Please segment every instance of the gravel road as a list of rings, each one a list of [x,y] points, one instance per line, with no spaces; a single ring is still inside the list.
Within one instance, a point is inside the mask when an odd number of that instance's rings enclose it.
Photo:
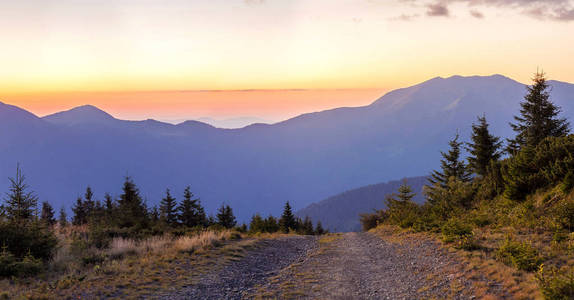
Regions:
[[[227,265],[219,271],[203,277],[198,283],[170,295],[160,297],[163,299],[238,299],[249,298],[249,295],[253,293],[255,287],[264,283],[269,278],[277,275],[279,271],[294,263],[304,260],[317,246],[317,238],[312,236],[286,236],[281,238],[263,240],[257,243],[254,249],[249,251],[247,255],[240,260],[231,263]]]
[[[169,299],[365,299],[475,299],[472,282],[460,274],[460,263],[454,254],[439,246],[437,242],[429,238],[392,241],[380,237],[372,233],[346,233],[319,238],[308,236],[292,236],[260,241],[257,248],[248,252],[241,260],[229,264],[220,271],[203,277],[199,283],[171,295]]]

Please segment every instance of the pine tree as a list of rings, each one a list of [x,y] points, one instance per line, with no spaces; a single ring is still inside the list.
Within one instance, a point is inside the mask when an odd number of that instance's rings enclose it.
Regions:
[[[266,232],[265,223],[265,221],[258,213],[252,216],[249,227],[249,230],[251,233]]]
[[[160,221],[161,215],[159,210],[157,206],[154,206],[151,211],[150,214],[150,218],[152,222],[154,224]]]
[[[87,223],[88,221],[88,216],[86,211],[86,207],[81,197],[78,197],[75,204],[72,208],[73,215],[72,220],[72,224],[75,225],[83,225]]]
[[[460,150],[462,143],[458,141],[460,135],[457,133],[454,139],[449,142],[450,149],[447,153],[441,152],[443,159],[441,159],[441,171],[433,171],[429,180],[431,184],[439,183],[443,186],[446,186],[446,184],[451,177],[453,177],[457,180],[466,182],[470,180],[470,175],[467,167],[464,162],[460,160],[461,151]]]
[[[386,201],[387,209],[388,216],[390,221],[394,224],[400,225],[402,227],[411,227],[416,217],[417,209],[417,205],[411,200],[415,195],[405,178],[398,190],[398,193],[387,197]]]
[[[59,218],[58,222],[61,228],[66,227],[68,224],[67,215],[65,209],[62,207],[59,214]]]
[[[217,218],[217,224],[218,224],[226,228],[232,228],[237,224],[236,219],[230,206],[228,205],[222,205],[218,210],[218,212],[216,216]]]
[[[112,223],[113,218],[115,211],[115,204],[113,199],[110,194],[106,193],[104,197],[104,205],[103,207],[106,220],[110,223]]]
[[[173,226],[177,224],[178,215],[177,214],[176,207],[177,203],[175,198],[171,196],[169,189],[166,189],[166,196],[161,200],[160,207],[160,219],[168,225]]]
[[[54,210],[53,209],[51,205],[47,202],[43,202],[41,212],[40,219],[42,223],[48,226],[52,226],[56,223]]]
[[[271,215],[269,217],[264,220],[264,224],[265,232],[273,233],[279,231],[280,229],[280,227],[276,218]]]
[[[126,177],[123,187],[123,192],[118,202],[118,214],[117,218],[119,227],[138,227],[143,228],[147,227],[147,209],[139,193],[138,189],[130,177]]]
[[[289,233],[290,230],[296,230],[297,228],[297,221],[295,218],[290,205],[289,202],[286,202],[282,215],[279,221],[280,230],[285,233]]]
[[[307,216],[306,216],[303,222],[300,230],[302,235],[313,235],[314,233],[313,223],[312,223],[311,219]]]
[[[315,228],[315,235],[322,235],[326,233],[324,232],[326,232],[322,226],[322,223],[319,221],[318,221]]]
[[[92,190],[90,186],[88,186],[85,193],[84,197],[85,201],[83,202],[84,208],[84,210],[88,218],[91,218],[94,213],[95,207],[95,202],[93,198],[93,194]]]
[[[487,174],[487,171],[492,161],[496,161],[500,158],[501,154],[499,151],[501,144],[500,139],[490,134],[488,127],[489,127],[484,114],[482,117],[478,117],[478,124],[473,124],[472,127],[471,143],[467,143],[467,150],[470,154],[469,159],[469,168],[475,173],[483,177]]]
[[[190,189],[189,185],[184,192],[184,200],[180,204],[178,208],[179,214],[179,219],[181,223],[188,227],[203,226],[207,226],[208,224],[205,212],[203,207],[202,207],[199,199],[193,199],[194,196]]]
[[[12,222],[19,223],[33,220],[36,216],[37,203],[38,199],[33,192],[28,192],[28,186],[25,182],[25,177],[23,174],[18,164],[15,178],[9,178],[10,186],[9,192],[5,201],[5,206],[4,208],[7,219]]]
[[[452,179],[463,182],[469,182],[471,177],[467,166],[460,159],[462,142],[458,141],[459,137],[458,132],[454,139],[448,142],[450,147],[448,153],[441,152],[443,159],[441,159],[441,171],[433,171],[428,180],[430,184],[426,186],[427,192],[427,196],[429,196],[429,202],[434,202],[433,193],[437,187],[443,188],[447,188],[447,183]]]
[[[570,125],[566,119],[557,117],[561,111],[560,107],[556,106],[549,100],[550,96],[548,91],[549,86],[543,72],[537,72],[533,79],[533,85],[527,87],[528,92],[521,103],[520,116],[514,116],[516,123],[510,123],[511,127],[517,134],[515,138],[508,140],[509,144],[507,151],[514,155],[517,151],[526,146],[536,146],[547,137],[558,137],[565,136],[569,133]]]

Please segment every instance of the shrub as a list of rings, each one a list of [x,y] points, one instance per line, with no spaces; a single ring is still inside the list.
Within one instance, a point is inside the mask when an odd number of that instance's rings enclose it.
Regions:
[[[550,270],[546,270],[542,264],[536,275],[536,278],[541,292],[545,299],[574,299],[574,270],[565,270],[561,272],[556,268],[550,268]]]
[[[542,262],[542,258],[539,256],[538,252],[530,243],[524,242],[520,243],[507,238],[503,244],[496,252],[496,258],[500,261],[508,265],[513,266],[520,270],[529,271],[534,271],[538,269]]]
[[[14,276],[21,277],[25,277],[35,275],[42,271],[44,266],[42,261],[33,257],[28,253],[22,260],[18,260],[14,255],[9,252],[4,248],[0,254],[0,277],[10,277]]]
[[[478,248],[478,245],[475,239],[474,234],[472,230],[472,226],[461,221],[460,219],[453,217],[446,222],[442,227],[441,230],[444,242],[451,243],[455,243],[455,247],[460,249],[469,250],[473,250]]]
[[[15,255],[17,259],[22,259],[28,254],[35,258],[47,261],[53,257],[58,241],[54,234],[36,222],[22,224],[8,223],[4,223],[0,222],[0,246],[5,246],[7,251]]]
[[[384,211],[382,210],[377,210],[373,213],[370,213],[360,214],[360,220],[361,226],[363,231],[367,231],[371,229],[376,227],[384,221],[386,215]]]

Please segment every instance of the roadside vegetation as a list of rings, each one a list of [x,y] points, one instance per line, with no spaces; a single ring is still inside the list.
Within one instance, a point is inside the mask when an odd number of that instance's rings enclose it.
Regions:
[[[390,225],[417,232],[428,232],[459,251],[468,261],[470,276],[490,276],[503,283],[512,296],[518,298],[574,299],[574,135],[569,134],[570,124],[559,116],[561,110],[549,100],[549,88],[543,73],[537,73],[522,103],[520,112],[511,125],[516,133],[515,138],[507,141],[507,146],[503,149],[502,141],[489,132],[486,116],[480,116],[472,126],[471,142],[464,143],[459,140],[458,134],[449,142],[449,151],[442,153],[441,168],[430,175],[425,191],[427,202],[423,205],[417,205],[412,200],[413,194],[406,182],[399,188],[398,193],[388,196],[386,200],[387,208],[360,216],[363,230]],[[464,150],[468,151],[468,158],[465,162],[461,157]]]
[[[133,291],[142,291],[141,296],[152,295],[163,289],[190,283],[194,277],[205,271],[241,257],[243,249],[251,247],[258,238],[272,238],[285,234],[324,234],[321,224],[314,225],[309,219],[302,220],[293,215],[290,205],[286,203],[282,216],[278,218],[271,216],[264,219],[257,214],[252,219],[249,225],[238,225],[232,209],[229,205],[222,205],[214,216],[207,216],[200,200],[194,196],[189,187],[183,191],[182,200],[178,202],[168,189],[158,206],[149,208],[143,200],[136,185],[130,177],[126,178],[122,187],[122,194],[115,198],[107,193],[102,201],[95,199],[92,189],[88,186],[83,197],[78,197],[71,208],[71,218],[65,208],[61,208],[57,217],[53,207],[47,202],[38,203],[39,199],[26,183],[26,179],[18,165],[15,177],[9,179],[11,186],[0,209],[0,298],[21,298],[112,297],[136,296]]]

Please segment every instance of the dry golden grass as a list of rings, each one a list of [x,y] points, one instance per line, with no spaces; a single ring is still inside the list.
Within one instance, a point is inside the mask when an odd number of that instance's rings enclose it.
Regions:
[[[173,237],[168,235],[151,237],[140,241],[130,239],[118,238],[113,239],[109,248],[101,250],[87,249],[105,258],[101,263],[84,265],[79,257],[75,257],[70,250],[70,227],[58,232],[62,245],[56,254],[48,272],[38,277],[13,281],[0,279],[0,291],[14,299],[26,298],[47,299],[84,298],[101,298],[105,297],[120,298],[143,298],[160,294],[174,288],[191,284],[203,274],[224,266],[228,262],[236,260],[243,255],[244,249],[252,247],[256,239],[241,239],[241,235],[232,231],[204,231],[192,236]]]

